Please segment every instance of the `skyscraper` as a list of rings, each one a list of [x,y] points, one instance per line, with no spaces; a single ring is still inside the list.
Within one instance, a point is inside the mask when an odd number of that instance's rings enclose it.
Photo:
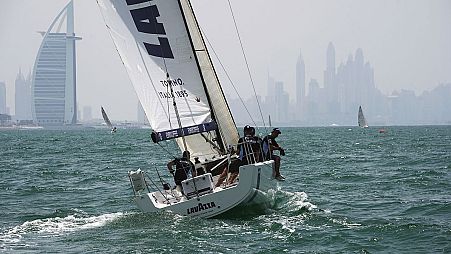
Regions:
[[[365,106],[366,110],[366,114],[372,112],[374,108],[374,101],[379,94],[375,86],[374,79],[374,71],[369,62],[365,63],[362,49],[356,49],[355,57],[349,55],[346,63],[342,63],[338,69],[337,74],[337,81],[342,87],[341,95],[342,99],[341,102],[340,100],[342,112],[348,114],[354,114],[359,105]]]
[[[335,72],[335,50],[334,46],[332,42],[329,42],[327,49],[326,66],[326,71]]]
[[[300,53],[297,61],[296,68],[296,117],[299,121],[302,117],[304,112],[305,102],[305,66],[303,58],[301,52]]]
[[[60,125],[75,124],[77,120],[76,91],[76,65],[75,40],[81,39],[75,36],[74,29],[74,20],[73,3],[71,0],[54,20],[48,29],[43,35],[43,39],[35,62],[32,86],[32,93],[33,101],[32,106],[33,120],[40,125]],[[66,32],[60,32],[62,24],[66,24]]]
[[[275,98],[274,96],[275,101],[274,105],[275,115],[275,120],[278,122],[284,122],[288,121],[289,100],[289,96],[287,92],[284,91],[284,86],[283,82],[277,81],[279,82],[275,82]]]
[[[339,103],[338,96],[339,94],[338,85],[336,81],[336,77],[335,54],[335,50],[334,46],[331,41],[327,46],[326,63],[326,69],[324,72],[324,87],[326,98],[326,105],[327,111],[334,114],[339,112]]]
[[[0,82],[0,114],[7,114],[6,101],[6,84],[4,82]]]
[[[267,95],[265,99],[265,105],[267,106],[267,110],[264,111],[270,115],[275,115],[275,110],[274,106],[275,102],[275,93],[276,95],[275,86],[275,81],[268,73],[267,88]]]
[[[32,120],[31,101],[31,75],[30,73],[26,79],[23,74],[19,68],[19,72],[16,77],[15,84],[15,116],[16,120]]]
[[[308,116],[310,121],[316,121],[318,118],[318,114],[322,113],[322,109],[324,105],[322,98],[323,98],[323,88],[320,88],[318,81],[315,79],[311,79],[309,83],[308,100],[307,108],[308,110]]]

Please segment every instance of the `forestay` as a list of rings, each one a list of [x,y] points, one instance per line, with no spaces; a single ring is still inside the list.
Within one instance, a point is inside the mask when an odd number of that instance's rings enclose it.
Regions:
[[[209,159],[224,152],[226,146],[236,144],[238,137],[238,133],[212,64],[190,5],[188,0],[98,0],[101,11],[117,50],[126,69],[155,134],[153,138],[156,142],[167,139],[184,136],[187,148],[195,156]],[[184,145],[178,138],[179,147],[184,150]],[[173,104],[173,98],[176,104],[177,112]]]

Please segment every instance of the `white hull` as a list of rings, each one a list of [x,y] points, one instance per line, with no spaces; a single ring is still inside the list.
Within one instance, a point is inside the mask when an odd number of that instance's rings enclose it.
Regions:
[[[197,197],[189,199],[182,197],[177,200],[175,197],[168,199],[163,198],[162,192],[157,191],[155,192],[139,194],[135,196],[135,201],[142,212],[148,212],[171,211],[177,214],[194,217],[208,218],[216,216],[225,212],[235,207],[243,205],[251,205],[265,202],[264,194],[270,189],[276,189],[276,183],[273,176],[273,169],[274,161],[266,161],[266,162],[242,166],[240,167],[239,180],[237,184],[221,188],[215,188],[213,192]],[[169,195],[172,191],[164,191]]]

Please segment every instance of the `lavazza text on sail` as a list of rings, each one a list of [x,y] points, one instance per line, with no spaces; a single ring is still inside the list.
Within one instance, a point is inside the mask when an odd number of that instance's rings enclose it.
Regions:
[[[161,178],[151,177],[140,170],[128,172],[135,195],[135,200],[139,208],[145,212],[170,211],[182,215],[209,218],[223,213],[237,206],[243,206],[265,202],[265,193],[276,186],[274,179],[273,160],[244,165],[239,168],[239,181],[214,188],[216,179],[210,172],[219,172],[229,164],[232,151],[237,146],[239,135],[202,36],[189,0],[97,0],[102,15],[119,54],[152,127],[152,140],[156,143],[174,138],[182,151],[188,150],[193,158],[198,157],[207,173],[186,179],[182,183],[183,193],[171,188],[159,188]]]

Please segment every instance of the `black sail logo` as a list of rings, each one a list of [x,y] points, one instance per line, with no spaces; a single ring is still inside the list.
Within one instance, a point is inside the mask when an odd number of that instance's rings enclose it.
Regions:
[[[198,203],[198,205],[190,208],[187,208],[187,214],[191,214],[203,211],[203,210],[207,210],[216,207],[215,203],[213,202],[209,202],[211,203]]]
[[[136,27],[138,31],[144,33],[148,34],[159,35],[158,37],[159,44],[152,44],[147,42],[143,42],[148,54],[156,57],[167,58],[173,59],[174,57],[169,41],[167,37],[161,35],[166,35],[165,29],[163,23],[159,23],[156,18],[160,16],[159,10],[156,5],[152,5],[148,6],[144,6],[140,8],[130,10],[131,15],[134,21]],[[145,0],[126,0],[128,6],[146,2],[148,3],[153,1]]]

